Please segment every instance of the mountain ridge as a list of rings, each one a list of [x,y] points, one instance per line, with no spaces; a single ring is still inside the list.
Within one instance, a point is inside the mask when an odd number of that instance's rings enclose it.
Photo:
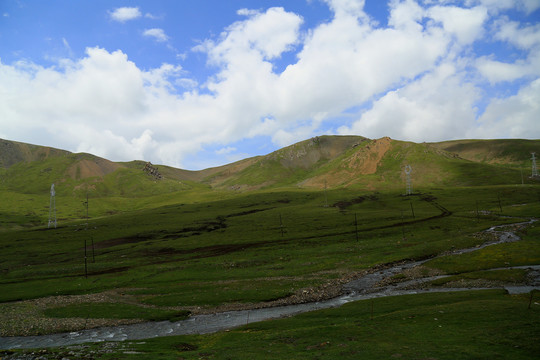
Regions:
[[[390,138],[370,139],[360,136],[344,136],[322,135],[305,140],[264,155],[252,157],[220,166],[196,171],[180,169],[163,165],[156,165],[171,189],[182,188],[178,184],[199,184],[222,190],[248,191],[276,187],[298,187],[315,188],[361,186],[369,189],[402,186],[404,165],[412,166],[415,185],[430,186],[449,184],[469,185],[479,181],[497,182],[490,176],[515,176],[516,169],[526,167],[530,162],[529,153],[540,148],[540,140],[505,139],[483,140],[456,140],[433,143],[418,143],[396,140]],[[80,153],[0,139],[0,167],[4,185],[13,190],[32,193],[31,185],[21,179],[26,177],[45,184],[53,182],[68,183],[74,189],[93,189],[102,188],[103,194],[126,193],[115,188],[125,186],[140,191],[157,180],[143,175],[142,170],[147,162],[139,160],[128,162],[115,162],[90,154]],[[128,177],[137,178],[138,185],[133,184]]]

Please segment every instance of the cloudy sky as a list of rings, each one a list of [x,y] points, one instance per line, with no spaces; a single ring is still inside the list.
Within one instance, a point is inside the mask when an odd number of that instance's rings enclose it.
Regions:
[[[354,134],[376,139],[384,136],[417,142],[467,138],[540,138],[540,0],[282,0],[117,1],[113,0],[0,0],[0,138],[56,147],[76,152],[87,152],[116,161],[139,159],[190,169],[201,169],[267,153],[284,146],[321,134]]]

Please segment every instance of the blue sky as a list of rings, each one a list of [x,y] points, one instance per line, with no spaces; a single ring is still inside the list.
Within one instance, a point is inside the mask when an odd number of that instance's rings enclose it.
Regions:
[[[0,138],[56,147],[76,152],[87,152],[116,161],[139,159],[190,169],[202,169],[269,152],[310,137],[325,134],[383,137],[419,142],[469,138],[540,138],[540,0],[365,0],[315,0],[259,1],[255,0],[145,1],[78,1],[0,0]]]

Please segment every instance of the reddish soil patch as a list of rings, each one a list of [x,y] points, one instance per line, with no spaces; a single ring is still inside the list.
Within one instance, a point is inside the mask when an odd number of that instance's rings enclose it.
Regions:
[[[113,162],[103,159],[96,158],[92,160],[88,159],[83,159],[75,163],[67,169],[67,175],[74,179],[83,179],[93,177],[101,177],[115,171],[121,166]]]

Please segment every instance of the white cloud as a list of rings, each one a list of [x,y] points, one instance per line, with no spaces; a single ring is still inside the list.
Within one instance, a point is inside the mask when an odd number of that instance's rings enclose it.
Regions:
[[[540,78],[535,80],[528,85],[519,90],[517,94],[507,98],[495,99],[489,104],[485,111],[479,119],[479,126],[471,131],[470,136],[478,138],[516,138],[537,139],[540,133],[540,92]]]
[[[0,64],[0,93],[7,95],[0,97],[1,126],[9,129],[8,133],[14,138],[20,138],[21,134],[34,131],[49,139],[51,144],[73,150],[86,151],[124,161],[133,157],[154,156],[155,151],[149,130],[152,125],[152,117],[149,113],[155,112],[156,98],[169,93],[169,83],[162,77],[174,75],[172,68],[158,69],[148,72],[143,72],[120,51],[110,53],[100,48],[88,48],[86,58],[76,61],[63,60],[57,67],[46,68],[30,63],[18,63],[12,66]],[[11,127],[10,122],[17,125]]]
[[[461,8],[454,6],[434,6],[428,10],[429,16],[433,19],[442,23],[445,31],[455,36],[460,44],[468,44],[473,42],[481,36],[483,32],[483,25],[487,18],[487,10],[485,7]]]
[[[236,151],[237,149],[234,147],[225,147],[220,149],[214,152],[217,153],[215,154],[222,155],[229,154]]]
[[[363,11],[364,6],[365,2],[364,0],[323,0],[328,4],[330,8],[334,13],[336,17],[348,16],[357,17],[362,17],[365,15]]]
[[[425,15],[425,11],[416,1],[410,0],[402,1],[396,0],[392,0],[390,4],[390,17],[388,21],[389,25],[397,29],[419,31],[423,30],[421,24],[419,23]]]
[[[255,10],[244,8],[237,10],[237,14],[241,16],[253,16],[258,14],[259,12],[256,10]]]
[[[154,20],[162,19],[162,16],[155,15],[150,13],[147,13],[143,16],[146,18],[148,18]]]
[[[133,20],[142,16],[142,14],[139,9],[138,7],[121,7],[109,12],[111,19],[122,23],[131,20]]]
[[[468,3],[479,3],[487,8],[492,12],[497,13],[502,10],[515,9],[522,11],[529,14],[536,10],[540,7],[540,2],[537,0],[469,0]]]
[[[527,134],[540,137],[538,126],[538,81],[540,65],[538,25],[523,26],[502,17],[497,18],[487,2],[471,1],[468,7],[458,7],[454,1],[418,2],[411,0],[390,0],[388,27],[375,26],[364,12],[364,1],[344,0],[325,0],[334,14],[331,19],[302,33],[303,18],[282,8],[271,8],[264,11],[243,9],[237,12],[245,18],[228,26],[218,37],[205,41],[194,49],[207,55],[208,66],[216,72],[206,79],[192,79],[180,65],[164,64],[158,68],[142,70],[121,51],[110,52],[100,48],[88,48],[84,58],[76,60],[64,59],[47,68],[25,61],[9,65],[0,63],[0,127],[3,136],[22,140],[30,135],[48,139],[38,142],[77,151],[86,151],[115,160],[145,159],[153,162],[181,166],[189,155],[199,151],[208,145],[221,147],[215,154],[225,159],[237,156],[234,141],[263,135],[281,147],[320,133],[323,128],[327,132],[351,133],[375,138],[386,136],[407,140],[430,141],[478,135],[477,126],[486,134],[503,134],[501,129],[512,128],[507,134]],[[485,94],[481,89],[487,79],[493,82],[523,78],[524,87],[511,97],[498,99],[488,105],[483,115],[479,115],[477,104]],[[488,29],[492,40],[505,43],[522,51],[513,63],[502,63],[493,56],[477,58],[470,43],[486,40]],[[143,34],[159,41],[169,42],[163,29],[147,29]],[[297,57],[284,68],[276,66],[287,51]],[[358,108],[363,109],[349,126],[343,126],[343,117],[349,117]],[[516,119],[518,126],[512,126],[511,119]],[[486,24],[495,24],[493,28],[485,29]]]
[[[283,8],[271,8],[263,13],[244,10],[241,14],[250,16],[249,20],[236,22],[229,27],[226,32],[222,33],[219,43],[209,42],[205,44],[206,49],[203,47],[198,49],[208,51],[210,61],[216,64],[227,63],[232,63],[239,60],[239,55],[251,53],[256,56],[261,55],[265,60],[279,57],[282,53],[291,49],[294,44],[298,41],[298,28],[302,20],[298,15],[286,12]]]
[[[523,51],[526,55],[517,59],[513,62],[505,62],[499,61],[492,56],[484,56],[477,59],[476,65],[481,74],[487,78],[490,82],[495,83],[503,81],[511,81],[525,77],[534,77],[540,75],[540,25],[538,24],[522,27],[516,22],[510,21],[503,19],[497,23],[497,27],[494,38],[507,43]]]
[[[517,22],[504,19],[498,23],[499,26],[494,38],[501,41],[505,41],[521,49],[526,50],[540,45],[540,24],[537,24],[523,27]]]
[[[323,24],[313,31],[305,40],[303,49],[298,55],[298,63],[288,66],[279,79],[278,107],[275,112],[276,118],[283,122],[292,119],[313,119],[317,117],[320,121],[339,114],[346,109],[363,103],[373,96],[434,67],[439,58],[444,55],[449,41],[439,29],[434,28],[424,31],[414,15],[411,21],[418,26],[408,25],[401,20],[396,20],[392,23],[399,28],[374,29],[360,17],[344,16],[335,18],[331,23]],[[410,2],[395,4],[400,10],[405,6],[417,7]]]
[[[372,108],[362,114],[360,118],[349,127],[340,127],[339,134],[359,134],[373,138],[379,138],[384,136],[415,141],[437,141],[465,137],[468,130],[474,126],[476,113],[474,104],[479,97],[479,91],[471,84],[464,81],[462,73],[456,71],[455,65],[443,64],[433,71],[397,90],[389,92],[373,103]]]
[[[165,34],[164,30],[159,28],[152,28],[150,29],[146,29],[143,33],[144,36],[153,38],[157,41],[160,42],[164,42],[168,41],[169,37]]]

